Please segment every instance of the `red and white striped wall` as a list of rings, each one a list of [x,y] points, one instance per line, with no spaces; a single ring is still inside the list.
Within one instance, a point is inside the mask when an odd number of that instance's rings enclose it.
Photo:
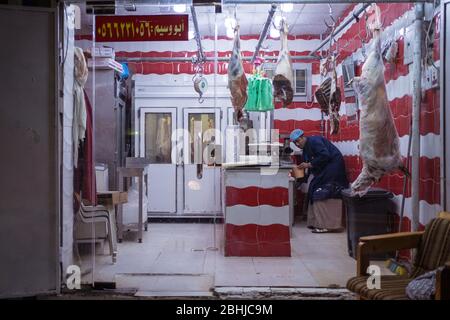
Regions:
[[[388,97],[391,109],[400,138],[402,154],[406,157],[409,137],[412,106],[412,81],[409,66],[403,63],[404,41],[403,36],[405,27],[411,23],[414,16],[411,4],[379,4],[384,24],[386,37],[397,40],[399,47],[397,62],[393,64],[385,64],[385,74]],[[421,110],[420,129],[421,145],[420,168],[420,222],[423,226],[441,210],[440,201],[440,157],[442,145],[440,140],[439,101],[439,88],[425,88]],[[354,181],[362,169],[362,162],[359,156],[358,142],[359,138],[359,127],[358,122],[348,120],[345,110],[346,105],[355,103],[354,98],[346,98],[341,106],[341,128],[338,135],[328,136],[338,147],[344,155],[349,181]],[[275,124],[282,133],[287,133],[298,127],[304,129],[307,134],[320,134],[320,111],[317,104],[294,103],[289,109],[276,110],[275,117]],[[351,55],[358,60],[357,74],[359,74],[364,58],[362,51],[362,39],[367,38],[363,18],[359,23],[355,21],[347,26],[337,37],[337,46],[339,50],[338,66],[337,70],[342,91],[343,89],[342,75],[340,65],[344,59]],[[385,176],[376,186],[390,190],[394,193],[399,212],[403,191],[403,175],[397,171]],[[410,230],[411,209],[411,186],[409,182],[406,191],[405,215],[403,229]],[[434,59],[439,66],[439,30],[436,30],[436,36],[434,40]],[[342,19],[352,14],[354,7],[350,7]],[[313,83],[317,84],[316,79]]]
[[[197,54],[197,46],[194,40],[179,42],[129,42],[107,43],[98,43],[97,46],[102,45],[115,48],[116,57],[127,57],[131,58],[150,57],[191,57]],[[133,74],[145,74],[149,75],[156,74],[194,74],[195,72],[193,64],[189,62],[130,62],[129,67]],[[294,37],[290,37],[289,47],[291,54],[297,56],[306,55],[320,43],[319,36],[300,36]],[[258,35],[243,35],[241,38],[241,49],[243,56],[252,56],[259,37]],[[233,47],[233,41],[225,37],[220,37],[216,45],[217,52],[219,57],[230,57]],[[265,51],[260,53],[266,56],[278,56],[281,44],[279,39],[269,39],[265,43]],[[206,56],[210,57],[214,56],[214,40],[208,37],[202,40],[202,45]],[[76,44],[84,49],[92,47],[92,36],[78,35]],[[214,74],[214,62],[207,62],[204,66],[204,74]],[[223,75],[227,74],[227,62],[218,62],[218,73]],[[253,67],[248,61],[244,63],[244,68],[247,73],[251,73]]]
[[[388,97],[395,122],[400,138],[402,154],[406,157],[408,142],[410,135],[412,103],[412,81],[408,66],[403,63],[404,41],[401,30],[412,21],[414,14],[411,4],[379,4],[386,27],[386,32],[393,38],[397,39],[399,46],[398,61],[394,64],[386,64],[385,76],[387,84]],[[421,107],[420,132],[421,145],[420,160],[420,186],[419,190],[420,206],[420,221],[422,227],[440,211],[440,157],[442,145],[440,139],[439,102],[439,89],[426,88]],[[378,185],[391,191],[395,194],[395,198],[399,211],[403,192],[403,175],[395,171],[383,178]],[[350,171],[351,181],[359,172],[360,161],[355,162],[355,150],[343,147],[343,153],[352,158],[347,158],[348,168],[356,171]],[[349,29],[341,39],[347,43],[356,43],[350,46],[357,48],[361,39],[356,35],[360,28],[357,24]],[[410,229],[411,211],[411,186],[409,182],[406,191],[404,229]],[[434,60],[439,64],[439,32],[434,40]],[[343,133],[349,137],[356,132],[349,125],[347,131]],[[347,141],[339,136],[335,141]],[[355,55],[360,55],[361,50],[357,49]]]
[[[224,174],[225,196],[225,256],[291,256],[289,220],[288,170],[280,169],[276,175],[261,175],[260,169],[225,169]]]
[[[404,42],[404,28],[411,22],[414,15],[411,3],[379,4],[387,37],[398,40],[399,48],[397,63],[385,65],[385,75],[390,106],[400,137],[402,154],[406,156],[409,137],[412,103],[410,67],[403,62]],[[426,89],[423,99],[420,128],[421,141],[420,198],[420,221],[423,226],[440,210],[440,158],[441,151],[439,109],[439,89]],[[301,128],[309,135],[321,135],[321,114],[317,102],[293,102],[289,107],[283,110],[278,102],[274,114],[274,126],[282,133],[287,133],[296,128]],[[152,57],[156,56],[175,57],[192,57],[196,51],[196,41],[184,42],[151,42],[105,43],[100,44],[115,48],[117,57]],[[346,107],[355,103],[355,98],[346,98],[341,107],[341,128],[338,135],[328,136],[341,150],[345,158],[349,180],[352,181],[359,175],[362,165],[358,150],[359,130],[358,122],[346,117]],[[342,87],[341,61],[352,54],[359,62],[357,69],[358,75],[364,58],[361,41],[367,41],[364,19],[349,24],[337,35],[339,52],[337,72]],[[167,79],[178,79],[183,82],[195,72],[191,62],[135,62],[129,64],[131,72],[135,74],[145,74],[162,83]],[[318,36],[290,36],[289,47],[292,55],[305,55],[321,42]],[[403,177],[398,171],[385,176],[378,185],[393,192],[397,203],[401,204]],[[244,55],[249,56],[253,53],[258,37],[257,35],[242,35],[241,40],[241,47]],[[231,39],[221,37],[217,43],[218,56],[230,56],[233,44]],[[411,192],[409,183],[406,191],[405,230],[409,229],[411,213]],[[312,93],[316,90],[321,81],[318,62],[312,62]],[[265,43],[269,46],[265,54],[269,56],[277,56],[281,42],[277,39],[270,39]],[[214,56],[214,42],[210,37],[201,41],[207,56]],[[92,47],[91,36],[77,36],[77,45],[84,48]],[[436,36],[434,40],[434,59],[439,65],[439,30],[436,30]],[[221,62],[218,67],[218,73],[226,77],[227,62]],[[351,15],[355,6],[350,6],[338,21],[342,21]],[[204,71],[206,75],[212,75],[214,71],[213,63],[207,63]],[[251,73],[252,66],[247,62],[243,64],[246,72]]]

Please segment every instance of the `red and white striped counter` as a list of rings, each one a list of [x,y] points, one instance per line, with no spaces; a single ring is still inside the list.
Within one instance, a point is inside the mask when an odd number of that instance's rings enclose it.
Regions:
[[[261,173],[261,167],[233,167],[231,168],[224,168],[225,212],[225,256],[291,256],[289,217],[289,185],[288,168],[280,168],[275,174],[265,175]]]

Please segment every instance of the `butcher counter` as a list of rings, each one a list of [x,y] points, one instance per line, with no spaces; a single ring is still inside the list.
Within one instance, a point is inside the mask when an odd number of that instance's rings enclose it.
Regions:
[[[281,167],[271,171],[267,166],[224,166],[223,171],[225,220],[224,224],[225,246],[224,250],[225,256],[291,256],[291,247],[290,243],[291,227],[293,219],[293,179],[289,177],[290,167]]]

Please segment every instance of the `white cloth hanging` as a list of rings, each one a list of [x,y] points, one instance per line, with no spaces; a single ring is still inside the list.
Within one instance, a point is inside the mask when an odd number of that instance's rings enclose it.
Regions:
[[[72,131],[73,133],[74,157],[74,167],[77,167],[78,159],[78,148],[80,141],[84,140],[85,136],[86,126],[86,120],[87,116],[84,95],[84,86],[87,80],[88,74],[88,70],[85,58],[82,49],[78,47],[75,47],[74,52],[75,56],[74,63],[74,83],[73,88],[74,100],[73,123]]]

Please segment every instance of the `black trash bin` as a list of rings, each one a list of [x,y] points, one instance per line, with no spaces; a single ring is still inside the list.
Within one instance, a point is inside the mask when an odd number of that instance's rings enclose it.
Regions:
[[[357,249],[359,238],[365,236],[392,233],[394,226],[394,204],[392,200],[393,194],[386,190],[379,188],[370,188],[366,195],[362,197],[356,196],[351,196],[351,189],[346,189],[342,191],[343,200],[345,205],[348,248],[348,252],[351,257],[357,259]],[[393,253],[375,254],[369,258],[373,260],[383,260],[392,257]]]

